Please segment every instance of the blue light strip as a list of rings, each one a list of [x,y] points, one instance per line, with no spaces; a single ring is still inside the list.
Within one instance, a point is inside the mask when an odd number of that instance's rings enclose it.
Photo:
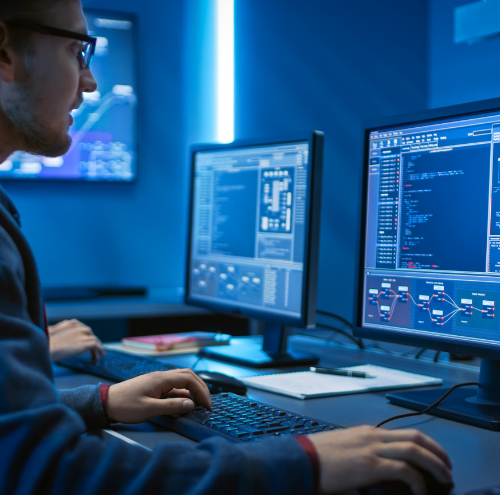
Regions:
[[[231,143],[234,139],[234,0],[217,0],[217,141],[223,143]]]

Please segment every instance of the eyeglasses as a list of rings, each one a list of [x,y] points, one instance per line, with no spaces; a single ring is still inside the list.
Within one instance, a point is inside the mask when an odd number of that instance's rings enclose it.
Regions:
[[[5,24],[14,26],[18,26],[28,28],[43,34],[79,40],[82,41],[82,46],[77,55],[78,60],[82,69],[90,68],[94,55],[97,41],[97,38],[76,32],[61,29],[36,23],[28,21],[13,20],[11,21],[6,21]]]

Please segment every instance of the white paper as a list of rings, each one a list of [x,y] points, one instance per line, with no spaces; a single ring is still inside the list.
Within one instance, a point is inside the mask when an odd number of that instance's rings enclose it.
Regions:
[[[325,396],[399,388],[442,384],[442,379],[374,365],[369,364],[357,366],[343,367],[341,369],[366,372],[377,376],[374,378],[359,378],[335,375],[323,374],[306,371],[256,376],[241,378],[244,383],[251,387],[302,399]]]

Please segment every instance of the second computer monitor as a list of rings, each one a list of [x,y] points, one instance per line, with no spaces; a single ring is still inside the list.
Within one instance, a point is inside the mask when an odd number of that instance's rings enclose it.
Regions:
[[[292,365],[299,361],[290,358],[290,352],[285,352],[283,326],[307,327],[315,324],[319,235],[319,215],[321,199],[322,150],[323,134],[316,132],[280,141],[250,141],[234,143],[230,145],[208,145],[194,146],[192,150],[192,181],[189,250],[186,284],[186,302],[265,321],[268,325],[265,335],[263,357],[271,363],[276,363],[280,351]],[[252,354],[245,364],[259,363]],[[248,354],[247,350],[242,354],[245,359]],[[314,361],[309,357],[307,363]]]
[[[439,406],[440,415],[500,430],[500,394],[498,383],[500,376],[500,317],[496,310],[500,303],[500,100],[496,99],[446,108],[429,110],[408,116],[377,120],[365,127],[365,149],[355,322],[355,334],[362,337],[482,357],[479,389],[462,389],[454,394],[449,409],[447,400]],[[428,395],[427,391],[419,391],[404,401],[398,397],[390,399],[415,409],[425,408],[439,398],[438,389]]]

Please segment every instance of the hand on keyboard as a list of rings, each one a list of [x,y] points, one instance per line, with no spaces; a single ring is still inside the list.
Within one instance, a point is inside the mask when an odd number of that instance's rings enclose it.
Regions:
[[[210,410],[211,402],[209,390],[205,383],[190,369],[179,369],[161,372],[153,372],[110,386],[107,404],[107,415],[110,420],[127,424],[141,423],[145,421],[161,415],[172,415],[189,413],[194,407],[195,403]]]
[[[337,431],[315,434],[308,436],[315,446],[319,456],[321,475],[321,490],[326,493],[339,493],[390,481],[400,481],[407,484],[414,494],[425,494],[427,489],[425,479],[417,468],[430,472],[440,483],[448,483],[452,482],[451,463],[447,454],[439,444],[419,431],[413,430],[392,430],[376,429],[370,426],[362,426]]]
[[[100,340],[94,334],[91,328],[77,320],[66,320],[54,325],[48,327],[50,338],[49,349],[53,361],[60,361],[89,351],[93,359],[98,359],[100,355],[105,357],[106,353]]]

